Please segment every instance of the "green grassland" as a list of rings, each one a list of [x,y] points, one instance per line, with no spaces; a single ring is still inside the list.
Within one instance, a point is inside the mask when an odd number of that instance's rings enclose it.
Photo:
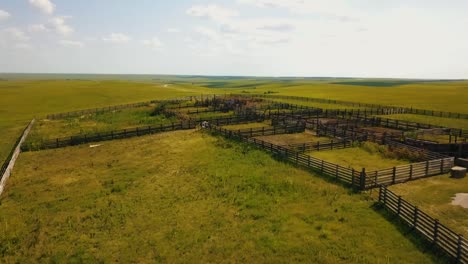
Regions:
[[[33,117],[42,118],[48,114],[114,105],[161,99],[166,99],[189,95],[198,95],[202,93],[213,93],[211,89],[196,87],[189,85],[167,85],[163,83],[146,81],[104,80],[99,79],[93,80],[62,79],[48,78],[50,76],[46,75],[39,79],[18,79],[14,78],[0,81],[0,127],[2,134],[0,138],[0,163],[6,157],[19,134]]]
[[[468,209],[464,208],[460,206],[451,204],[453,196],[458,193],[467,193],[468,179],[467,177],[460,179],[453,179],[448,175],[439,176],[392,186],[389,189],[402,196],[402,198],[412,203],[431,216],[439,220],[444,224],[456,232],[461,233],[464,237],[468,237]]]
[[[43,262],[59,263],[124,262],[212,262],[281,263],[300,262],[323,263],[442,263],[446,261],[424,252],[412,235],[403,234],[398,226],[391,224],[380,211],[371,208],[373,202],[364,194],[354,193],[343,187],[282,162],[278,162],[265,153],[247,146],[192,130],[166,133],[104,143],[95,149],[85,145],[54,150],[23,153],[19,159],[13,175],[7,185],[0,204],[0,257],[6,263]]]
[[[399,85],[390,87],[372,86],[347,85],[322,82],[309,82],[299,81],[294,84],[274,83],[257,86],[257,88],[248,91],[252,93],[264,93],[270,91],[276,92],[274,94],[339,100],[366,103],[389,105],[401,106],[432,110],[468,113],[468,81],[448,82],[435,82]],[[236,89],[231,90],[236,92]]]
[[[163,115],[156,115],[152,116],[151,113],[155,106],[145,106],[142,107],[118,110],[93,114],[89,114],[61,119],[51,120],[45,119],[37,120],[28,138],[29,142],[45,139],[51,139],[76,135],[83,135],[122,129],[144,126],[164,124],[169,124],[172,122],[179,122],[176,117],[167,117]]]

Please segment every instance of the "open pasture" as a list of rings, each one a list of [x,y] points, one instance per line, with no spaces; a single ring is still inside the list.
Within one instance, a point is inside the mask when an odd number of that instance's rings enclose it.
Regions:
[[[273,159],[267,154],[252,147],[189,130],[108,142],[92,149],[86,145],[46,151],[23,153],[20,157],[14,174],[1,201],[0,230],[0,254],[5,262],[61,262],[65,261],[90,262],[131,261],[137,259],[142,262],[207,261],[222,261],[228,258],[236,261],[253,262],[278,262],[301,261],[327,263],[377,263],[381,262],[440,263],[446,261],[422,252],[412,238],[400,232],[378,212],[371,208],[372,202],[363,194],[353,193],[342,187],[328,182],[309,173]]]

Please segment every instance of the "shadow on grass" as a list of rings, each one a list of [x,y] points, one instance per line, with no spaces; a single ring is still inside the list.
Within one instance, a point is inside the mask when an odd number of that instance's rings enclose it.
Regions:
[[[407,239],[416,246],[418,250],[430,256],[434,262],[439,263],[456,263],[456,260],[454,259],[437,246],[424,238],[419,234],[417,230],[407,224],[396,215],[386,210],[382,204],[376,202],[370,207],[375,211],[381,216],[389,222]]]

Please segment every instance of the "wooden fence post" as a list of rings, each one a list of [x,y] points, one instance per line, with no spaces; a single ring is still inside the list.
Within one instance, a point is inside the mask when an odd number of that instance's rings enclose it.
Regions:
[[[401,208],[401,200],[402,200],[401,196],[398,196],[398,204],[397,211],[397,215],[400,216]]]
[[[310,167],[311,158],[309,154],[308,157],[308,167]]]
[[[437,242],[438,236],[439,224],[439,220],[437,219],[435,219],[435,221],[433,233],[433,243],[436,244]]]
[[[425,176],[429,175],[428,174],[429,166],[429,161],[426,161],[425,168]]]
[[[392,178],[392,184],[395,184],[396,180],[396,167],[393,167]]]
[[[362,171],[360,175],[360,190],[365,190],[366,186],[366,175],[365,168],[362,168]]]
[[[410,172],[409,179],[412,180],[413,172],[413,166],[414,165],[410,164],[410,170],[409,174]]]
[[[457,263],[461,263],[462,249],[462,243],[463,237],[460,233],[458,236],[457,247],[457,255],[456,260],[457,258]]]

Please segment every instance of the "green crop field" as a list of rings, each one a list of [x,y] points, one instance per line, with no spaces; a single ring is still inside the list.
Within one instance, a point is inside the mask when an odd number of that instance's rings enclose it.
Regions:
[[[238,262],[296,262],[303,261],[317,263],[431,263],[445,261],[422,251],[415,239],[400,232],[398,227],[387,221],[380,211],[371,208],[373,202],[364,194],[355,194],[345,188],[273,159],[263,151],[192,130],[107,142],[93,149],[86,145],[55,150],[24,153],[20,156],[14,175],[8,183],[0,204],[0,254],[4,262],[113,262],[117,260],[124,262],[221,262],[227,259]]]

